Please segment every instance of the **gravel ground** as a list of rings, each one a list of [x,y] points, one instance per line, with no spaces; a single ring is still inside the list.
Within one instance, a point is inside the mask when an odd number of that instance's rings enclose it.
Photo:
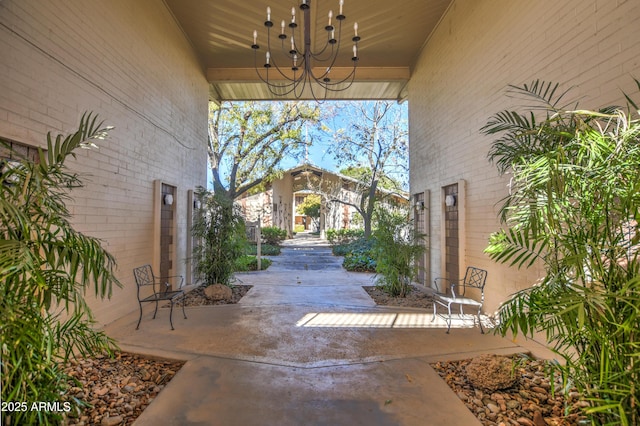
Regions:
[[[235,304],[254,286],[248,285],[234,285],[232,288],[232,300],[213,300],[204,295],[204,287],[198,287],[188,292],[185,296],[185,307],[208,305],[216,305]]]
[[[472,413],[486,426],[490,425],[539,426],[557,426],[578,425],[580,421],[585,419],[580,413],[581,409],[586,406],[585,402],[579,400],[579,394],[573,389],[562,393],[562,384],[558,382],[552,385],[547,374],[548,367],[545,361],[531,359],[521,356],[514,356],[515,372],[519,379],[518,383],[509,389],[488,393],[475,388],[467,381],[465,368],[471,360],[467,360],[455,362],[440,362],[431,365],[454,391]]]
[[[129,425],[135,420],[174,376],[184,363],[180,361],[151,359],[127,353],[116,353],[115,358],[101,357],[72,361],[65,367],[65,372],[76,380],[69,382],[70,388],[67,396],[84,401],[90,404],[80,413],[73,413],[65,420],[64,425],[102,425],[106,426]]]
[[[412,287],[409,293],[406,297],[403,298],[390,296],[378,287],[374,286],[363,286],[363,288],[378,305],[391,306],[397,306],[433,309],[433,305],[432,298],[424,292],[418,289]]]

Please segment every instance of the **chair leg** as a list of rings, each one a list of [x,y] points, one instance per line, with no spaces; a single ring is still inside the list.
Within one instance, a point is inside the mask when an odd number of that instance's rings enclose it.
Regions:
[[[170,300],[170,320],[171,330],[174,330],[174,327],[172,321],[172,317],[173,307],[174,303],[173,300]]]
[[[479,308],[478,311],[477,315],[481,332],[481,334],[484,334],[484,332],[481,320],[481,308]]]
[[[136,328],[137,331],[139,328],[139,327],[142,317],[143,312],[142,308],[142,304],[143,303],[139,302],[140,314],[139,319]]]
[[[156,300],[155,303],[155,309],[153,317],[154,320],[156,317],[156,316],[158,309],[158,300]]]
[[[436,307],[436,302],[433,302],[433,315],[432,322],[434,322],[437,314]]]
[[[447,322],[448,327],[446,333],[449,334],[450,332],[451,325],[452,321],[451,304],[452,303],[448,303],[447,306],[448,311]]]
[[[183,296],[182,299],[182,307],[184,319],[188,319],[187,318],[185,310],[185,296]]]

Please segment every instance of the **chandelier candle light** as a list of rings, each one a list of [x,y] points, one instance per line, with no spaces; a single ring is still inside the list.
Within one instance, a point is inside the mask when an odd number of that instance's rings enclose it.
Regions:
[[[271,41],[271,30],[274,25],[271,19],[271,8],[267,6],[267,18],[264,24],[267,30],[267,47],[264,65],[259,67],[258,50],[260,49],[257,30],[253,32],[253,43],[251,47],[254,51],[256,72],[261,80],[266,83],[271,93],[276,96],[293,96],[299,99],[305,94],[305,89],[308,85],[311,96],[317,101],[319,97],[326,99],[329,91],[336,92],[348,89],[353,83],[358,60],[358,43],[360,39],[358,32],[358,24],[354,22],[354,31],[352,53],[353,66],[348,75],[332,81],[330,74],[335,65],[340,51],[342,24],[346,18],[343,12],[344,0],[339,0],[339,13],[334,17],[332,9],[328,13],[328,23],[324,28],[327,34],[327,41],[320,51],[312,52],[311,29],[311,6],[312,0],[303,0],[298,8],[302,11],[303,27],[300,31],[296,22],[296,8],[292,6],[290,22],[281,21],[279,33],[277,37],[280,41],[280,47],[275,43],[277,50],[273,52]],[[316,90],[324,91],[323,96],[317,96]],[[337,27],[332,23],[335,18]],[[303,36],[303,45],[299,43]]]

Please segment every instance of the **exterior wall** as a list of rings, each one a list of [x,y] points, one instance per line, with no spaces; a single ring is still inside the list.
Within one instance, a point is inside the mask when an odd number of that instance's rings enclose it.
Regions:
[[[162,0],[111,0],[107,2],[76,0],[1,0],[0,5],[0,135],[22,143],[44,146],[46,132],[68,133],[76,129],[83,111],[93,111],[114,128],[98,150],[80,151],[70,167],[83,176],[86,187],[72,192],[74,200],[70,205],[74,225],[82,232],[103,239],[105,247],[116,256],[119,265],[117,275],[125,287],[115,289],[110,301],[90,301],[99,323],[105,324],[137,308],[132,268],[147,263],[157,264],[157,213],[161,200],[154,193],[158,180],[176,187],[173,273],[186,274],[188,191],[206,183],[206,158],[208,85],[201,67],[191,47]]]
[[[277,205],[277,210],[272,221],[274,226],[276,226],[287,231],[289,236],[293,236],[293,219],[294,215],[293,206],[293,180],[290,174],[285,174],[284,177],[273,182],[273,204]]]
[[[490,234],[499,228],[497,217],[500,201],[507,193],[508,178],[499,178],[495,167],[486,160],[492,139],[480,134],[479,130],[492,114],[522,102],[504,96],[507,85],[529,83],[536,79],[558,82],[565,88],[573,87],[571,99],[580,99],[581,108],[595,108],[611,104],[624,104],[623,91],[638,99],[633,77],[640,78],[640,8],[637,1],[571,0],[562,1],[544,0],[525,4],[508,0],[479,1],[475,0],[455,0],[426,44],[414,68],[409,86],[410,174],[411,194],[430,193],[429,213],[430,257],[427,262],[432,268],[427,281],[441,275],[441,224],[444,199],[442,187],[461,181],[466,181],[465,220],[462,226],[466,227],[461,268],[472,265],[488,269],[485,312],[493,312],[508,295],[535,282],[540,270],[516,270],[494,263],[483,252]]]

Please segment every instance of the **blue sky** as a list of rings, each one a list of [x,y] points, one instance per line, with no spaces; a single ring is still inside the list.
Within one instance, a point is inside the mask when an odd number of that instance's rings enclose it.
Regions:
[[[317,126],[310,124],[307,128],[306,134],[305,138],[311,142],[309,147],[308,154],[309,162],[321,168],[331,171],[338,171],[348,165],[346,164],[340,164],[329,151],[332,143],[332,132],[341,128],[349,131],[350,120],[353,120],[351,105],[354,103],[334,101],[336,102],[323,102],[319,108],[323,109],[321,115],[325,116]],[[288,158],[281,162],[280,167],[283,170],[291,169],[301,164],[302,159]],[[407,114],[407,103],[397,105],[404,110],[404,118]],[[207,177],[208,182],[212,181],[210,170],[208,170]],[[319,130],[322,126],[325,131]]]

